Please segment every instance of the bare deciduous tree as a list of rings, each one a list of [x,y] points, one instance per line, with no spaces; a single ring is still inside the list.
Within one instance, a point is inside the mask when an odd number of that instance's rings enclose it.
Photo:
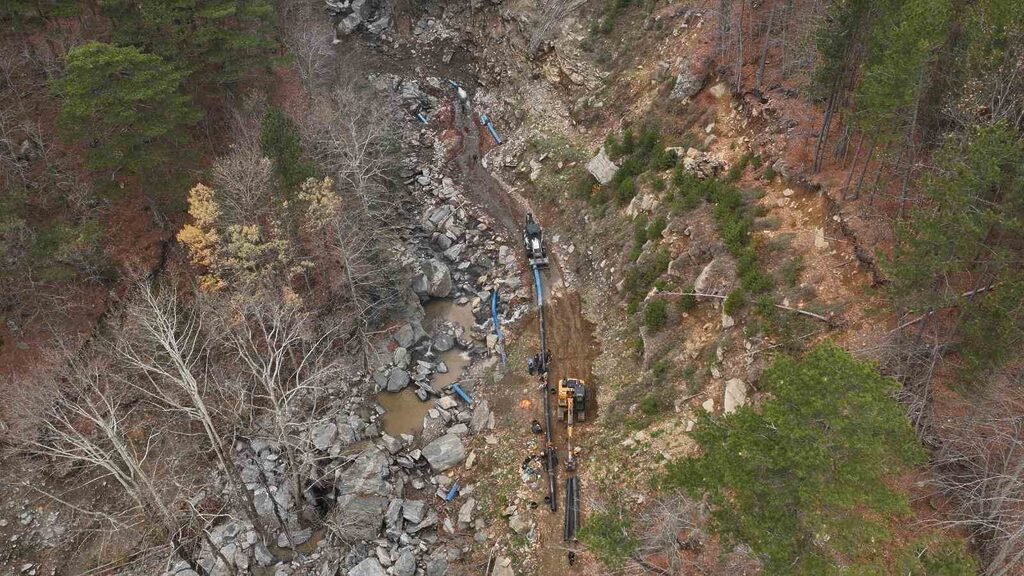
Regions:
[[[243,511],[265,542],[269,540],[255,507],[252,497],[241,478],[229,451],[232,438],[225,434],[219,414],[238,412],[239,391],[216,379],[211,369],[207,344],[204,340],[199,310],[182,306],[173,288],[158,294],[148,283],[139,287],[137,299],[128,308],[129,329],[117,345],[120,356],[143,377],[141,384],[131,377],[127,379],[129,385],[139,390],[156,405],[183,415],[199,424]]]
[[[1024,399],[1019,390],[1024,381],[1024,375],[1017,374],[1014,382],[1005,387],[1012,398],[1002,398],[976,405],[972,413],[942,423],[939,431],[942,441],[934,456],[933,465],[937,472],[933,481],[941,492],[952,497],[954,505],[950,520],[940,521],[942,525],[963,527],[973,534],[980,546],[985,564],[984,573],[988,576],[1002,576],[1019,573],[1024,564],[1024,420],[1020,415],[1024,409]]]
[[[126,516],[142,516],[148,520],[141,527],[158,526],[163,537],[169,539],[173,552],[198,572],[205,573],[191,553],[192,547],[182,537],[191,518],[175,505],[181,498],[178,483],[172,480],[153,452],[163,432],[158,428],[132,426],[133,409],[126,407],[118,388],[102,375],[110,366],[99,367],[95,361],[87,365],[76,361],[67,366],[61,378],[62,382],[48,387],[48,397],[53,401],[39,422],[39,433],[26,441],[26,446],[34,453],[66,462],[96,473],[94,481],[112,479],[133,504],[122,514]],[[98,514],[113,527],[124,528],[129,524],[104,511]]]

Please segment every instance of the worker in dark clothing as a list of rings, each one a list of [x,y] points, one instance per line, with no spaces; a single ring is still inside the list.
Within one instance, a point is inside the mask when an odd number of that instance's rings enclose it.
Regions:
[[[574,565],[576,559],[576,555],[574,551],[569,551],[567,556],[569,565],[572,566]]]

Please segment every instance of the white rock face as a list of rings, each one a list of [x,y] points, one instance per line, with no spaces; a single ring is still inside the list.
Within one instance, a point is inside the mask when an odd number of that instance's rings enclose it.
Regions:
[[[723,410],[726,414],[734,412],[746,403],[747,391],[746,383],[736,377],[727,381],[723,401]]]
[[[603,147],[602,147],[596,156],[589,161],[586,167],[589,173],[603,185],[607,184],[611,181],[618,169],[618,168],[607,156]]]

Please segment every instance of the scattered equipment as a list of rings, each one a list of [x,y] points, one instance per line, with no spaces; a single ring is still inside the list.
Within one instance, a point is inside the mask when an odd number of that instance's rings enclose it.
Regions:
[[[524,245],[528,261],[531,266],[535,268],[542,268],[548,266],[548,258],[543,245],[543,232],[538,222],[534,219],[532,214],[528,214],[524,234]]]

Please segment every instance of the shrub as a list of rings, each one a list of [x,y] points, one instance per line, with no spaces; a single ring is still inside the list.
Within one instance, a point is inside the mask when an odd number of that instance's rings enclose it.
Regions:
[[[691,294],[694,292],[694,287],[691,285],[686,287],[682,290],[685,294],[679,297],[676,303],[677,307],[680,312],[687,312],[692,310],[696,307],[697,303],[696,297]]]
[[[740,179],[747,166],[751,158],[750,152],[743,154],[740,158],[728,171],[724,179],[727,183],[735,182]]]
[[[618,185],[616,189],[616,197],[619,205],[623,206],[627,204],[635,197],[636,193],[635,181],[631,176],[622,180]]]
[[[644,311],[644,324],[647,329],[655,332],[661,329],[665,324],[668,318],[667,309],[667,304],[665,300],[660,298],[656,298],[648,302]]]
[[[646,239],[656,241],[660,240],[663,233],[667,226],[667,221],[664,216],[660,216],[651,222],[646,231]]]
[[[601,562],[611,568],[620,568],[630,556],[638,546],[638,540],[630,534],[631,522],[623,509],[617,508],[590,515],[580,528],[578,535],[579,539],[590,549]]]
[[[742,288],[736,288],[728,294],[723,303],[723,310],[726,314],[731,316],[734,315],[742,309],[746,304],[746,295]]]
[[[786,285],[791,287],[796,286],[799,281],[800,275],[804,266],[802,255],[797,255],[785,263],[780,270],[780,275],[783,281]]]

